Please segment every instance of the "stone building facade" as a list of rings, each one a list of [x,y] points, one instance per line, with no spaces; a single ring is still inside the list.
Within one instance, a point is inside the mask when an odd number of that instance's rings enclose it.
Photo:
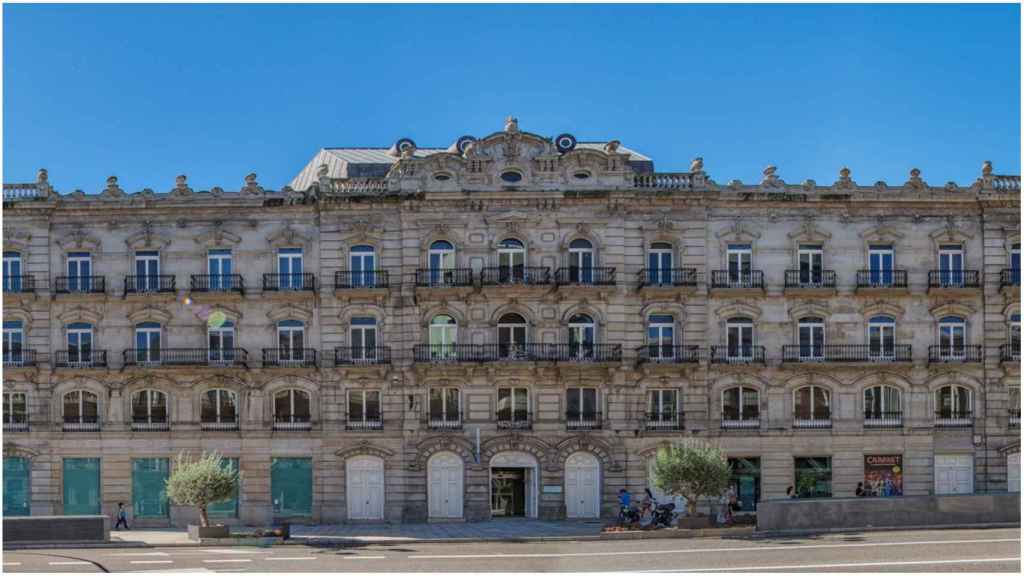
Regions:
[[[687,173],[655,173],[652,160],[615,142],[582,143],[565,133],[553,139],[527,133],[510,118],[503,130],[482,138],[462,137],[447,149],[420,149],[404,138],[389,149],[324,149],[281,191],[265,190],[250,174],[239,191],[192,191],[183,175],[169,192],[124,192],[112,176],[103,192],[59,194],[42,171],[34,184],[4,184],[4,514],[112,513],[118,502],[128,502],[138,525],[181,525],[195,518],[165,501],[159,487],[179,451],[218,450],[241,469],[238,498],[217,511],[228,523],[412,521],[517,515],[555,518],[615,515],[617,489],[648,487],[651,456],[663,444],[690,438],[719,445],[732,459],[744,509],[794,488],[804,496],[852,496],[859,481],[881,494],[1013,490],[1019,487],[1019,313],[1020,177],[994,175],[989,163],[974,184],[930,186],[916,169],[902,185],[857,184],[845,168],[833,184],[787,184],[770,165],[760,183],[714,183],[698,158]]]

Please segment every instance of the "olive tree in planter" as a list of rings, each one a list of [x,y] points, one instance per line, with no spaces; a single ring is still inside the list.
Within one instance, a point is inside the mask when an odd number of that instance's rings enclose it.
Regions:
[[[658,450],[654,465],[654,480],[657,487],[669,495],[684,497],[687,503],[688,518],[680,521],[680,527],[710,527],[711,517],[697,517],[697,508],[700,498],[708,496],[717,497],[726,491],[732,473],[727,459],[718,448],[698,441],[687,441],[682,443],[667,446]]]
[[[211,527],[209,523],[208,510],[209,505],[229,500],[233,497],[238,478],[238,472],[225,465],[226,461],[216,452],[209,453],[205,452],[195,460],[182,451],[177,457],[174,467],[166,483],[168,497],[176,504],[198,508],[200,521],[200,526],[189,525],[189,535],[191,539],[198,539],[202,537],[228,537],[229,527],[221,525]]]

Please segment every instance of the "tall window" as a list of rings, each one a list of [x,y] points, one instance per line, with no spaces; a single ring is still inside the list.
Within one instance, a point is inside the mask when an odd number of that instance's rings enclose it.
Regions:
[[[830,391],[826,388],[811,385],[802,387],[794,391],[794,417],[797,422],[804,421],[826,421],[831,419],[830,402]]]
[[[756,424],[759,419],[759,393],[755,388],[738,386],[726,389],[722,393],[722,416],[723,422],[738,423],[745,422]]]
[[[497,417],[499,424],[514,427],[518,425],[525,425],[529,420],[529,394],[527,388],[515,387],[510,388],[499,388],[497,399]]]
[[[875,316],[869,320],[868,329],[869,351],[869,358],[877,360],[890,360],[895,358],[895,336],[896,324],[894,318],[887,316]]]
[[[357,362],[371,362],[377,360],[377,323],[375,317],[352,317],[350,324],[350,333],[351,355],[352,361]]]
[[[132,395],[132,422],[136,424],[163,424],[167,423],[167,400],[166,396],[163,392],[149,389],[136,392]]]
[[[278,259],[278,267],[279,278],[278,288],[284,290],[301,290],[303,287],[303,248],[279,248],[277,257]]]
[[[137,325],[135,329],[136,351],[136,362],[140,364],[155,363],[159,363],[161,359],[161,327],[159,323],[153,322],[146,322]]]
[[[455,268],[455,251],[454,247],[449,241],[439,240],[431,243],[428,254],[428,265],[431,285],[441,285],[451,283],[454,279],[451,275],[451,270]]]
[[[504,315],[499,319],[498,326],[498,338],[499,356],[502,358],[516,358],[525,356],[527,339],[527,324],[525,320],[521,315],[513,313],[509,313]]]
[[[274,414],[276,423],[306,423],[310,422],[310,397],[308,392],[300,389],[287,389],[276,392],[274,398]]]
[[[296,362],[301,363],[304,358],[304,325],[302,321],[294,320],[285,320],[278,323],[278,350],[279,358],[282,363],[291,362]]]
[[[972,391],[967,387],[956,385],[940,387],[935,394],[936,418],[943,420],[969,420],[972,415]]]
[[[1008,400],[1010,424],[1019,425],[1021,405],[1020,385],[1016,386],[1008,386]],[[7,421],[5,418],[5,424]]]
[[[66,335],[68,356],[67,361],[70,366],[82,365],[89,366],[92,362],[93,338],[93,326],[88,323],[72,323],[67,326]]]
[[[748,286],[752,285],[752,246],[749,244],[729,244],[727,248],[727,259],[729,282],[730,286]]]
[[[832,478],[831,457],[801,457],[794,458],[795,488],[798,497],[803,498],[832,497]]]
[[[961,245],[940,245],[938,254],[939,266],[940,284],[944,286],[962,286],[964,282],[963,266],[964,260],[963,249]]]
[[[583,358],[593,356],[595,340],[595,324],[593,320],[590,316],[583,314],[578,314],[571,317],[569,323],[569,352],[571,356]]]
[[[798,325],[798,332],[800,355],[800,360],[820,360],[824,358],[825,324],[821,318],[813,317],[801,318]]]
[[[227,291],[233,288],[232,284],[233,264],[231,249],[212,249],[208,251],[208,261],[209,289],[212,291]]]
[[[3,292],[21,292],[22,288],[22,259],[20,253],[11,251],[4,251],[3,256],[2,276],[3,282]]]
[[[648,282],[653,285],[672,285],[673,252],[672,245],[668,243],[659,242],[651,244],[648,254]]]
[[[136,291],[141,292],[149,292],[158,291],[160,287],[159,277],[160,273],[160,256],[158,251],[136,251],[135,256]]]
[[[3,338],[2,342],[3,360],[4,365],[21,365],[24,361],[24,356],[23,349],[25,340],[23,322],[18,320],[3,322]]]
[[[729,359],[751,359],[753,356],[753,322],[750,318],[742,317],[738,317],[728,320],[726,326],[727,351]]]
[[[348,393],[348,414],[347,418],[350,425],[356,424],[365,426],[380,425],[381,421],[381,394],[379,390],[350,390]]]
[[[217,364],[230,364],[234,362],[235,358],[235,324],[231,321],[225,321],[218,326],[212,325],[208,326],[208,338],[209,344],[208,351],[210,363]]]
[[[1008,329],[1007,343],[1012,354],[1019,357],[1020,353],[1021,324],[1020,319],[1020,314],[1013,314],[1010,318]]]
[[[966,324],[962,318],[951,316],[940,319],[939,324],[939,344],[940,356],[944,358],[963,358],[966,353]]]
[[[893,386],[881,385],[864,389],[864,420],[898,420],[902,418],[901,393],[899,389]]]
[[[450,387],[445,387],[441,388],[431,388],[429,395],[429,417],[431,422],[436,423],[452,423],[461,422],[461,417],[460,392],[458,388]]]
[[[515,282],[524,280],[525,253],[525,249],[521,241],[514,239],[505,239],[499,244],[497,253],[498,257],[499,274],[498,281],[502,283]]]
[[[1010,281],[1014,284],[1019,285],[1020,283],[1020,243],[1014,243],[1010,251],[1009,260],[1011,275]]]
[[[874,286],[889,286],[893,284],[894,252],[892,245],[869,245],[869,268],[870,284]]]
[[[598,391],[596,388],[583,387],[571,387],[567,389],[566,403],[567,409],[567,420],[571,423],[588,422],[592,422],[597,420],[599,416]]]
[[[89,292],[92,287],[92,260],[90,252],[70,252],[67,257],[67,290],[71,292]]]
[[[593,268],[595,263],[593,246],[588,240],[582,239],[576,239],[571,242],[569,246],[569,259],[570,281],[574,283],[588,284],[593,282]]]
[[[210,389],[205,392],[201,399],[201,422],[208,424],[235,424],[237,421],[237,405],[236,394],[230,390],[222,389]]]
[[[431,321],[428,334],[430,349],[430,354],[432,359],[450,359],[455,358],[456,353],[457,331],[457,322],[451,316],[445,315],[437,315]]]
[[[669,315],[650,315],[648,319],[647,341],[648,347],[648,352],[651,360],[670,360],[674,358],[675,330],[675,321],[673,316]]]
[[[660,389],[648,391],[648,421],[661,422],[676,422],[678,419],[679,407],[679,395],[677,390],[673,389]]]
[[[27,397],[25,393],[15,392],[3,392],[3,425],[8,426],[23,425],[28,423]]]
[[[813,286],[822,284],[823,258],[823,249],[821,245],[809,244],[800,244],[798,251],[800,282],[801,285],[809,285]]]
[[[84,390],[75,390],[65,394],[63,398],[63,413],[64,423],[69,424],[94,424],[98,423],[98,401],[97,397],[94,393]]]
[[[350,281],[352,287],[372,287],[376,286],[376,257],[374,247],[366,245],[358,245],[351,248],[350,253],[350,272],[351,276]]]

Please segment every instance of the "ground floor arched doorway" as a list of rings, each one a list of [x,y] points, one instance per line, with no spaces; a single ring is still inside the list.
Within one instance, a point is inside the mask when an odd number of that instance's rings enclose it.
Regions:
[[[521,517],[536,518],[538,514],[539,482],[539,464],[534,456],[525,452],[510,451],[498,453],[490,460],[490,496],[492,517]]]
[[[427,464],[428,480],[428,514],[430,518],[439,519],[455,519],[463,517],[463,486],[464,466],[462,458],[453,452],[440,452],[432,456]]]
[[[566,513],[568,518],[598,518],[600,514],[600,464],[596,456],[588,452],[577,452],[567,457],[565,465],[565,497]]]

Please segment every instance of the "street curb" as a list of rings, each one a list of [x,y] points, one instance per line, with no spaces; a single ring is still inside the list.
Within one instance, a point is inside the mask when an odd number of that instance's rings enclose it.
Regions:
[[[872,526],[850,527],[819,529],[800,529],[784,530],[754,531],[753,536],[767,538],[785,536],[793,536],[823,534],[837,534],[861,532],[907,531],[916,530],[940,530],[975,529],[1021,528],[1021,524],[1017,522],[998,522],[992,523],[956,524],[928,525],[888,526]]]

